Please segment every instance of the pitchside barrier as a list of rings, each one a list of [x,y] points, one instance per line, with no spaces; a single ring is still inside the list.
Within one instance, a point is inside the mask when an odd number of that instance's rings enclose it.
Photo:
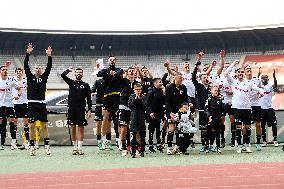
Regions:
[[[69,129],[66,119],[66,114],[49,114],[48,117],[49,122],[48,127],[50,135],[50,141],[52,145],[71,145]],[[97,145],[96,136],[96,130],[95,125],[93,119],[93,115],[88,121],[89,125],[85,127],[85,134],[84,145]],[[276,111],[276,113],[278,124],[277,123],[278,131],[278,142],[284,142],[284,111]],[[228,115],[226,118],[226,128],[225,132],[226,142],[230,144],[231,134]],[[22,141],[23,126],[21,120],[21,119],[19,119],[17,138],[20,145]],[[10,129],[8,125],[6,136],[7,136],[5,145],[9,145],[11,142]],[[267,129],[267,137],[269,142],[273,140],[271,127]],[[255,128],[252,123],[252,135],[251,139],[253,144],[255,141]],[[200,130],[194,137],[195,143],[200,143]],[[112,127],[112,138],[114,144],[115,137],[115,133]],[[198,115],[195,119],[196,126],[198,129]],[[43,144],[43,137],[41,134],[41,140],[40,144]],[[148,134],[147,137],[148,139]]]

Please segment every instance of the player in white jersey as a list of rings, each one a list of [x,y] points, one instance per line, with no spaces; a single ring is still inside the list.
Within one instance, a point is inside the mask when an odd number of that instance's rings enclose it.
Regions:
[[[229,66],[229,63],[225,64],[224,58],[225,56],[225,52],[226,51],[222,50],[220,52],[220,59],[221,57],[220,64],[220,68],[218,69],[214,79],[213,80],[213,86],[218,86],[220,93],[223,99],[223,105],[224,103],[223,110],[223,115],[221,119],[221,131],[220,129],[221,137],[221,146],[219,147],[224,148],[225,146],[225,138],[224,134],[225,130],[225,117],[227,113],[230,117],[231,128],[232,136],[232,141],[231,143],[235,144],[235,130],[236,130],[234,122],[234,112],[232,108],[231,109],[232,96],[232,92],[231,87],[227,80],[222,72],[225,67],[226,70]]]
[[[11,137],[12,137],[11,148],[12,150],[17,148],[16,143],[16,133],[17,129],[15,126],[14,122],[15,118],[15,114],[13,106],[13,101],[12,88],[17,88],[18,92],[17,96],[20,97],[22,93],[22,92],[21,88],[17,85],[17,83],[13,77],[8,77],[8,73],[7,68],[6,66],[0,66],[0,116],[0,131],[2,132],[3,129],[2,122],[3,117],[7,117],[9,122]]]
[[[183,78],[182,84],[184,84],[186,86],[187,90],[187,94],[191,103],[193,104],[193,107],[189,108],[191,109],[191,113],[194,113],[195,111],[196,105],[196,101],[195,96],[196,90],[194,85],[192,81],[192,73],[190,71],[190,63],[188,62],[184,62],[182,74],[182,78]]]
[[[272,96],[273,90],[277,88],[277,82],[275,74],[275,69],[273,72],[273,77],[274,81],[273,84],[269,84],[268,82],[269,80],[267,75],[262,75],[261,78],[261,87],[262,87],[264,91],[264,95],[261,99],[260,97],[261,114],[262,119],[261,122],[262,129],[263,145],[261,146],[265,146],[267,145],[266,132],[266,125],[267,123],[268,127],[272,127],[273,137],[274,137],[273,142],[276,147],[278,146],[277,137],[277,122],[274,109],[272,107]]]
[[[28,143],[29,139],[29,135],[28,118],[28,110],[27,103],[28,105],[27,94],[27,81],[24,77],[23,79],[23,69],[21,68],[16,68],[15,71],[15,75],[14,79],[16,80],[18,86],[22,89],[22,93],[21,97],[18,97],[17,94],[16,90],[13,90],[13,94],[14,98],[13,100],[15,113],[16,120],[15,118],[15,127],[17,127],[18,119],[19,118],[23,118],[24,135],[25,139],[23,142],[23,147],[26,149],[30,148],[29,147]]]
[[[251,102],[249,96],[249,92],[250,90],[254,90],[258,92],[263,96],[263,92],[264,93],[262,89],[253,84],[253,82],[249,82],[244,80],[244,70],[241,68],[238,69],[237,74],[237,79],[234,79],[229,73],[231,72],[232,68],[236,66],[239,62],[240,61],[236,60],[228,67],[224,73],[228,81],[232,88],[233,93],[232,102],[232,107],[235,108],[236,131],[236,135],[238,146],[239,146],[237,152],[240,153],[242,152],[242,149],[247,152],[250,153],[252,152],[249,146],[250,142],[251,130]],[[243,149],[241,146],[241,136],[243,133]]]
[[[249,97],[251,102],[252,114],[252,120],[255,124],[256,132],[256,140],[257,138],[256,145],[256,149],[257,151],[261,151],[261,147],[260,142],[262,133],[261,128],[261,107],[259,103],[259,99],[260,99],[257,92],[253,90],[250,90],[249,93]],[[259,87],[260,87],[260,79],[257,77],[253,77],[251,68],[248,64],[245,68],[245,75],[247,82],[251,82],[255,85]]]

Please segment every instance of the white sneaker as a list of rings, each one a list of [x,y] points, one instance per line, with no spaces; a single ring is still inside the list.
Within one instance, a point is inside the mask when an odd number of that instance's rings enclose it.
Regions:
[[[107,147],[106,142],[102,142],[102,150],[105,150]]]
[[[29,151],[30,156],[35,156],[36,155],[35,152],[35,147],[33,146],[30,147],[30,153]]]
[[[122,157],[128,156],[127,155],[127,150],[123,150],[122,153]]]
[[[246,148],[246,151],[244,152],[248,153],[252,153],[252,151],[250,147],[248,145]]]
[[[242,147],[240,145],[237,150],[237,153],[242,153]]]
[[[275,147],[278,147],[279,145],[277,141],[273,141]]]
[[[216,151],[219,155],[220,154],[222,153],[221,149],[217,147]]]
[[[264,147],[266,147],[267,146],[267,142],[265,140],[261,146]]]
[[[40,148],[38,143],[35,144],[35,149],[39,149]]]
[[[84,155],[84,151],[83,153],[82,149],[79,149],[78,151],[78,155]]]
[[[46,155],[51,155],[50,146],[49,145],[45,145],[45,151]]]
[[[245,144],[243,144],[242,147],[242,152],[246,152],[246,150],[248,146]]]
[[[72,154],[73,155],[78,155],[78,150],[77,149],[73,149]]]
[[[25,149],[28,150],[30,149],[30,147],[29,143],[23,143]]]
[[[175,154],[179,154],[180,152],[179,146],[175,145],[173,149],[173,153]]]
[[[17,145],[15,143],[11,143],[11,150],[17,149]]]
[[[173,155],[174,154],[173,149],[172,147],[168,147],[167,150],[167,154],[169,155]]]

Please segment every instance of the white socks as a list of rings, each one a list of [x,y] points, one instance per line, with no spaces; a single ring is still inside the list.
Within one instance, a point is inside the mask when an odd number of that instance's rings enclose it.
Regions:
[[[77,141],[72,141],[74,151],[75,150],[77,150]]]
[[[12,144],[16,144],[16,139],[12,139]]]
[[[81,150],[82,149],[83,141],[78,141],[78,150]]]

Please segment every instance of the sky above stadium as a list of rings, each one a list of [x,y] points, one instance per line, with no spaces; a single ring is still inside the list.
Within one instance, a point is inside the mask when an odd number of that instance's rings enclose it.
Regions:
[[[248,26],[265,25],[284,24],[284,16],[283,12],[284,2],[283,0],[219,0],[44,0],[6,0],[0,2],[1,6],[0,17],[1,17],[0,28],[40,29],[47,30],[97,31],[150,31],[173,30],[199,30],[217,28],[224,28],[233,27],[236,31],[240,27]]]

